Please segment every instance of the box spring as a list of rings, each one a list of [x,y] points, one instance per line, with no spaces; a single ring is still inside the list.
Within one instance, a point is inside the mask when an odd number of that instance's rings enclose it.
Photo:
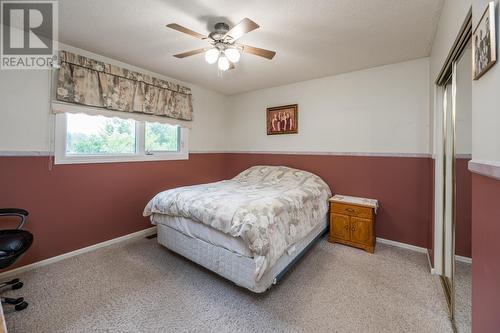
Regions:
[[[261,293],[270,288],[277,278],[281,278],[285,271],[289,269],[296,261],[299,257],[305,253],[313,242],[327,230],[328,226],[327,217],[326,215],[307,236],[301,241],[295,244],[295,250],[290,254],[286,253],[276,262],[274,266],[267,270],[259,281],[254,280],[255,264],[253,258],[238,254],[221,247],[211,244],[199,239],[187,236],[180,232],[168,226],[162,224],[158,224],[158,242],[169,249],[206,268],[216,273],[240,286],[248,289],[256,293]]]

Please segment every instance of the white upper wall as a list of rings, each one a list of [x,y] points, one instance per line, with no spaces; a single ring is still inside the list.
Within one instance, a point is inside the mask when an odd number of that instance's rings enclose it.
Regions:
[[[487,162],[492,162],[495,164],[500,164],[500,92],[500,65],[498,63],[478,80],[473,82],[472,87],[473,128],[472,143],[472,148],[473,160]],[[489,1],[483,0],[475,0],[473,3],[473,27],[475,27],[487,6]],[[496,33],[497,41],[497,47],[499,44],[499,31],[498,26],[500,25],[499,16],[499,1],[495,0],[497,29]]]
[[[50,142],[52,135],[53,117],[50,113],[49,102],[49,72],[45,70],[1,70],[0,75],[0,152],[46,152],[50,150]],[[194,119],[190,133],[189,147],[191,151],[211,151],[225,149],[227,140],[224,130],[227,126],[226,108],[227,97],[219,93],[187,83],[182,82],[98,55],[69,46],[60,44],[60,48],[114,64],[133,70],[153,75],[168,80],[178,82],[191,88],[193,96]]]
[[[472,51],[470,47],[464,50],[462,57],[457,61],[457,76],[456,81],[457,85],[456,102],[456,121],[455,132],[456,140],[455,144],[456,154],[469,156],[472,152],[472,65]]]
[[[415,60],[313,80],[236,95],[230,97],[228,116],[230,120],[229,130],[230,134],[229,147],[231,151],[281,151],[326,152],[391,153],[429,154],[429,62],[427,57]],[[299,104],[299,133],[292,135],[279,135],[267,136],[266,131],[266,108],[295,103]]]
[[[49,117],[49,75],[47,70],[0,70],[0,151],[41,151],[45,152],[49,151],[49,128],[51,128],[51,121]]]
[[[442,67],[466,17],[472,5],[472,0],[445,0],[438,26],[432,47],[430,58],[431,79],[434,83]]]
[[[427,57],[415,60],[262,90],[228,97],[206,89],[184,83],[193,89],[195,116],[190,136],[190,151],[278,151],[429,154],[429,61]],[[46,152],[50,150],[53,118],[49,111],[49,80],[47,71],[1,71],[0,79],[0,151],[25,152],[39,151]],[[265,112],[267,107],[292,103],[299,103],[299,134],[267,136]],[[138,71],[153,74],[147,71],[107,58],[68,46],[62,48]]]

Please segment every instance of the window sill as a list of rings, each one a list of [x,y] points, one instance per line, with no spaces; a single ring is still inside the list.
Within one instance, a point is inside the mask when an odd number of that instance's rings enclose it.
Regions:
[[[66,114],[56,114],[55,123],[54,164],[58,165],[71,164],[87,164],[110,163],[144,162],[161,161],[186,160],[189,158],[188,142],[189,130],[185,128],[181,128],[178,146],[180,150],[176,152],[168,152],[154,151],[150,154],[145,153],[144,122],[140,123],[136,123],[136,145],[135,153],[126,154],[88,155],[66,155],[67,124]]]
[[[117,163],[140,162],[162,161],[183,160],[189,160],[189,154],[180,152],[181,153],[161,153],[150,155],[123,155],[91,156],[68,156],[58,157],[56,153],[54,163],[55,165],[74,164],[86,164],[109,163]]]

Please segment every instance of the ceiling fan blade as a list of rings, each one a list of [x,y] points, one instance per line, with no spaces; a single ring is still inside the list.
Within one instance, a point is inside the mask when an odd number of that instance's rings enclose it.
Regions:
[[[223,40],[227,37],[231,37],[232,41],[234,41],[240,38],[245,34],[258,28],[260,26],[253,21],[247,18],[244,18],[243,20],[236,25],[224,35]]]
[[[173,23],[171,24],[165,25],[170,28],[189,35],[191,36],[202,40],[207,38],[207,36],[203,35],[192,30],[184,27],[175,23]]]
[[[270,60],[275,56],[276,52],[264,49],[251,46],[242,44],[238,46],[242,47],[242,51],[246,53],[248,53],[266,58]]]
[[[182,53],[174,55],[174,57],[179,58],[183,58],[198,54],[203,52],[209,49],[210,48],[200,48],[202,49],[198,49]]]

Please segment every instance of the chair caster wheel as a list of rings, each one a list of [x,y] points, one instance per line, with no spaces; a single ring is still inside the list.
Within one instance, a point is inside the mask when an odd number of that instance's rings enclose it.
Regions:
[[[16,283],[12,285],[11,289],[14,290],[21,289],[23,286],[23,282],[16,282]]]
[[[20,282],[19,278],[16,278],[14,279],[5,283],[9,284],[15,284],[19,282]]]
[[[24,300],[24,298],[22,297],[18,298],[3,298],[2,301],[7,304],[16,305],[22,303]]]
[[[17,311],[21,311],[27,308],[28,307],[28,303],[24,301],[20,303],[15,305],[15,310]]]

